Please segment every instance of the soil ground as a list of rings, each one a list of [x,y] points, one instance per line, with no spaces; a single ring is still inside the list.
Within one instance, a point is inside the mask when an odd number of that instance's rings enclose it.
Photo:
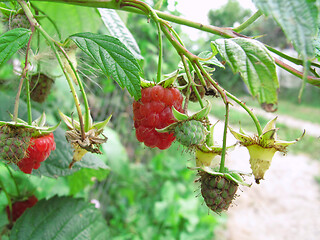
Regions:
[[[303,155],[289,155],[284,156],[280,153],[276,153],[270,168],[266,173],[264,178],[259,185],[254,182],[253,177],[248,177],[247,182],[252,183],[251,187],[240,187],[239,195],[234,202],[234,206],[230,207],[227,213],[228,217],[227,222],[223,228],[217,230],[216,235],[216,239],[221,240],[316,240],[320,239],[320,185],[316,182],[315,177],[320,175],[320,162],[309,158]],[[247,172],[251,172],[249,162],[249,154],[245,147],[236,147],[228,156],[228,165],[231,169],[235,169]],[[215,127],[218,138],[222,135],[223,123]],[[228,135],[228,141],[230,145],[235,142],[234,136]],[[315,125],[314,131],[320,131],[320,125]]]

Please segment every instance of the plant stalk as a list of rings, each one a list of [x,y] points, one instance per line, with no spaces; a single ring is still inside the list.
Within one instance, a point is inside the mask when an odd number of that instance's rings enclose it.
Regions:
[[[81,80],[69,57],[63,48],[59,45],[57,45],[57,46],[63,54],[64,56],[67,60],[72,70],[75,75],[82,95],[85,108],[85,114],[84,121],[85,119],[84,125],[84,129],[86,132],[90,130],[91,126],[90,125],[90,109],[87,97]]]
[[[259,9],[258,11],[253,14],[253,15],[240,25],[237,27],[232,29],[234,30],[234,31],[239,33],[240,32],[247,28],[249,26],[259,18],[262,14],[262,13]]]
[[[23,83],[26,79],[26,81],[27,87],[26,85],[27,91],[27,100],[28,120],[28,124],[31,125],[32,121],[31,103],[30,98],[30,93],[29,84],[27,76],[28,72],[28,64],[29,66],[28,59],[29,53],[32,37],[34,33],[34,27],[31,23],[31,34],[29,39],[27,45],[25,60],[25,65],[22,72],[21,77],[18,88],[18,91],[15,100],[13,117],[13,121],[16,122],[17,122],[19,107],[19,101],[23,84]]]
[[[58,44],[55,40],[50,37],[42,28],[34,17],[26,2],[22,0],[17,0],[17,1],[20,5],[28,18],[32,26],[33,24],[36,29],[37,29],[48,42],[48,43],[53,51],[66,78],[73,96],[77,111],[79,119],[79,121],[81,129],[81,136],[83,141],[85,138],[85,134],[83,121],[82,112],[80,107],[80,103],[76,92],[72,82],[64,67],[60,56],[54,44],[54,43]]]
[[[220,167],[219,172],[224,173],[225,167],[226,150],[227,148],[227,132],[228,128],[229,114],[229,102],[227,102],[225,106],[226,113],[225,118],[224,130],[223,134],[223,138],[222,151],[221,156]]]

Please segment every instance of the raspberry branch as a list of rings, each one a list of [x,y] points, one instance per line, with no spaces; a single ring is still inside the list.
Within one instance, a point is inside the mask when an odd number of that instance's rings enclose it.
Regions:
[[[18,91],[15,100],[13,117],[13,121],[17,123],[19,105],[19,101],[21,93],[22,85],[23,87],[23,83],[26,79],[26,85],[27,85],[26,89],[27,95],[27,101],[28,119],[28,123],[31,124],[32,120],[31,104],[30,97],[29,81],[27,77],[28,71],[28,66],[29,64],[28,59],[31,41],[35,30],[33,25],[31,23],[31,34],[29,39],[27,45],[25,60],[25,65],[22,72],[20,82],[19,81]]]
[[[34,17],[26,2],[23,0],[17,0],[20,5],[25,13],[30,22],[31,26],[34,26],[42,35],[48,42],[48,43],[55,54],[55,55],[62,70],[66,78],[73,96],[78,115],[80,123],[81,129],[81,133],[84,141],[85,135],[83,120],[82,113],[80,106],[80,102],[74,87],[72,81],[64,68],[62,60],[57,50],[55,45],[60,45],[56,41],[49,36],[45,30],[43,30],[41,26]]]

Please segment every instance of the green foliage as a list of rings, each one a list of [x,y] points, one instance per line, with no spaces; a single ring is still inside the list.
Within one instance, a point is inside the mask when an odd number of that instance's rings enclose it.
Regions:
[[[92,154],[87,154],[80,163],[75,164],[75,166],[71,169],[69,169],[70,160],[72,159],[73,151],[68,143],[65,138],[64,131],[59,127],[54,133],[56,145],[56,150],[52,152],[47,160],[40,165],[42,166],[38,169],[33,171],[33,174],[39,176],[44,176],[56,178],[57,176],[61,176],[70,175],[79,170],[83,168],[102,169],[108,169],[108,167],[103,161]],[[1,92],[0,99],[0,118],[9,120],[10,118],[8,112],[13,109],[14,99],[11,97]],[[26,118],[27,112],[26,113],[27,108],[25,103],[20,100],[20,115],[21,119]],[[34,110],[34,117],[37,118],[41,114]],[[14,164],[12,167],[17,168]]]
[[[77,46],[95,61],[95,62],[106,75],[112,77],[119,85],[122,88],[126,87],[131,95],[137,100],[141,97],[140,84],[140,75],[139,77],[140,68],[136,60],[132,54],[123,43],[116,38],[109,36],[90,33],[78,33],[70,37],[77,45]]]
[[[174,144],[168,151],[156,152],[157,154],[147,159],[143,158],[134,162],[129,161],[127,153],[119,140],[119,136],[113,131],[109,129],[107,132],[110,137],[108,144],[104,145],[104,151],[108,159],[108,162],[112,169],[107,179],[99,184],[91,193],[92,197],[98,199],[103,205],[102,211],[108,222],[110,233],[109,238],[116,239],[203,239],[207,238],[211,239],[214,235],[213,231],[214,227],[221,224],[224,220],[225,216],[208,215],[202,199],[196,196],[201,193],[196,189],[200,186],[194,183],[196,173],[186,168],[186,164],[194,157],[191,154],[182,152],[178,144]]]
[[[259,0],[254,0],[257,7],[262,10],[265,15],[271,15],[277,22],[282,28],[287,37],[293,44],[296,50],[301,54],[304,59],[314,56],[314,50],[313,41],[315,38],[318,31],[318,9],[316,5],[315,1],[305,0],[292,0],[288,1],[276,0],[269,0],[265,1]]]
[[[277,93],[279,86],[274,60],[264,46],[259,42],[255,40],[242,38],[235,38],[233,39],[218,39],[212,43],[214,48],[213,51],[217,50],[231,67],[234,72],[240,72],[241,76],[248,87],[252,95],[257,97],[260,103],[272,104],[277,105]]]
[[[102,23],[101,19],[98,13],[94,8],[79,6],[70,5],[61,3],[52,3],[32,2],[32,4],[38,12],[45,14],[45,17],[40,19],[41,26],[44,28],[49,35],[58,40],[63,41],[73,34],[81,32],[97,32],[100,27]],[[43,42],[43,46],[45,49],[46,44]],[[45,40],[41,37],[42,41]],[[73,23],[71,24],[65,24],[67,23]]]
[[[219,33],[212,37],[212,51],[202,51],[208,46],[202,46],[199,58],[185,47],[178,37],[181,33],[180,27],[172,25],[168,21],[199,27],[196,23],[172,16],[162,12],[149,12],[149,6],[144,6],[144,1],[121,1],[117,4],[102,6],[133,12],[129,13],[83,6],[84,5],[102,7],[99,1],[81,2],[79,6],[62,3],[31,1],[30,5],[13,1],[5,4],[0,2],[1,11],[16,13],[25,12],[32,23],[35,18],[40,24],[40,29],[36,23],[28,57],[15,55],[28,60],[30,73],[39,72],[52,73],[55,84],[53,92],[43,105],[31,102],[27,96],[21,96],[19,104],[19,117],[26,120],[28,112],[24,99],[33,107],[32,115],[33,120],[45,110],[51,126],[60,122],[56,107],[66,113],[70,113],[70,128],[76,110],[79,115],[90,112],[95,122],[104,120],[112,113],[113,119],[103,133],[109,140],[101,146],[102,155],[87,154],[70,169],[69,165],[73,158],[73,150],[65,138],[64,129],[58,128],[55,132],[56,150],[30,175],[24,174],[15,166],[0,162],[0,226],[6,231],[7,219],[4,208],[10,203],[34,194],[40,199],[36,206],[26,211],[14,225],[12,231],[0,237],[7,239],[199,239],[213,239],[215,228],[225,220],[225,216],[209,215],[200,195],[197,172],[186,168],[194,158],[194,152],[185,152],[177,142],[167,151],[145,149],[135,138],[133,128],[131,95],[137,101],[140,97],[140,75],[154,82],[159,63],[158,58],[159,52],[163,50],[162,72],[167,73],[177,71],[181,55],[187,61],[187,65],[210,87],[214,86],[243,107],[226,89],[220,88],[220,84],[237,88],[238,75],[223,77],[218,74],[224,70],[224,62],[228,63],[234,72],[239,72],[252,95],[258,98],[260,103],[277,104],[277,92],[279,85],[275,69],[275,62],[261,41],[244,37],[232,31],[231,27],[246,20],[250,12],[231,0],[222,9],[210,12],[209,17]],[[276,20],[305,60],[313,54],[313,38],[317,31],[317,12],[314,1],[302,0],[292,0],[285,2],[274,0],[256,1],[257,5],[263,12]],[[14,110],[14,98],[3,93],[10,89],[16,91],[17,77],[13,74],[21,71],[8,60],[28,42],[31,32],[25,29],[16,29],[0,35],[0,120],[10,120],[8,113]],[[70,72],[67,65],[59,67],[54,56],[61,46],[70,56],[76,72]],[[93,136],[86,132],[73,141],[86,149],[90,149],[92,141],[99,141],[100,132]],[[78,72],[85,88],[80,88],[82,98],[78,99],[79,86],[65,81],[68,76]],[[248,118],[252,128],[252,119],[247,115],[236,114],[230,109],[230,125]],[[301,151],[313,151],[314,138],[305,137],[307,146],[300,142],[297,148]],[[283,130],[278,135],[285,134],[289,139],[298,137],[296,131],[279,124]],[[154,9],[167,10],[168,0],[153,0]],[[156,22],[170,41],[164,40],[160,48]],[[226,120],[224,107],[215,106],[214,115]],[[71,38],[81,51],[70,51],[67,44]],[[253,26],[248,35],[255,36],[265,33],[260,29]],[[199,66],[200,61],[213,77]],[[225,61],[220,61],[215,56],[218,52]],[[194,82],[190,79],[190,86],[196,88]],[[268,119],[260,118],[261,124],[265,123]],[[101,209],[95,209],[90,200]],[[319,43],[316,39],[315,46],[317,51]],[[87,99],[90,104],[83,104]],[[201,111],[208,111],[203,106]],[[137,13],[148,13],[142,16]],[[219,83],[215,85],[213,78]],[[159,19],[152,14],[158,14]],[[31,12],[25,10],[30,7]]]
[[[31,34],[31,30],[21,28],[17,28],[10,31],[6,32],[0,36],[0,66],[4,63],[21,48],[26,45],[29,39]]]
[[[232,27],[233,27],[236,22],[239,23],[243,22],[243,21],[251,15],[251,10],[242,8],[238,0],[228,0],[227,4],[224,5],[220,8],[216,10],[210,10],[208,14],[208,18],[209,18],[211,24],[215,26]]]
[[[40,200],[35,206],[28,210],[18,219],[11,232],[10,239],[13,240],[17,239],[21,240],[32,239],[81,239],[85,240],[90,239],[105,239],[107,232],[107,227],[99,211],[91,204],[79,199],[64,197],[54,197],[48,200]]]
[[[106,169],[96,169],[82,168],[82,169],[67,177],[69,188],[70,186],[70,195],[74,195],[81,191],[86,187],[90,187],[94,184],[96,180],[101,181],[105,179],[108,175],[109,171],[106,171]]]
[[[112,36],[118,38],[129,50],[135,57],[137,59],[142,60],[143,58],[140,51],[139,47],[136,41],[115,10],[109,9],[104,9],[100,8],[98,10],[105,25]]]
[[[144,61],[142,62],[143,74],[143,78],[152,81],[156,81],[156,76],[158,61],[158,57],[159,51],[158,49],[157,30],[154,22],[149,22],[145,16],[141,16],[136,14],[128,14],[126,25],[136,40],[141,51],[141,55],[144,57]],[[180,60],[179,56],[175,53],[175,49],[169,43],[166,39],[163,39],[163,53],[162,72],[165,74],[175,71]],[[176,31],[180,32],[178,25],[175,29]]]

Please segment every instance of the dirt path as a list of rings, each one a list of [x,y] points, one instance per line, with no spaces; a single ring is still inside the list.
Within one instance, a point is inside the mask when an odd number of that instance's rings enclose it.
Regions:
[[[320,239],[320,185],[316,183],[315,176],[320,176],[320,166],[319,161],[311,160],[307,157],[303,155],[290,155],[285,156],[277,153],[270,168],[265,175],[265,179],[258,185],[254,183],[251,188],[241,187],[242,191],[238,191],[239,196],[227,213],[228,219],[225,228],[217,231],[217,240],[315,240]],[[235,147],[237,148],[228,155],[228,166],[233,169],[250,172],[249,157],[248,151],[242,147]],[[221,136],[223,127],[222,123],[215,128],[218,141]],[[236,142],[232,135],[228,135],[228,140],[229,144]],[[248,178],[246,182],[254,182],[252,178]]]

